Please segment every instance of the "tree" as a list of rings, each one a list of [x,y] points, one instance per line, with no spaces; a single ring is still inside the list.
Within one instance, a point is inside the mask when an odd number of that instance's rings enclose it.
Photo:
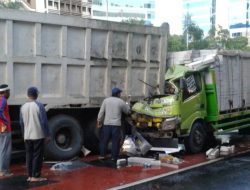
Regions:
[[[171,35],[173,36],[169,36],[168,41],[168,51],[171,52],[178,51],[182,51],[186,49],[184,37],[181,35]]]
[[[208,38],[211,38],[209,39],[214,38],[215,38],[216,30],[214,27],[212,28],[208,31]]]
[[[209,41],[208,41],[205,39],[200,39],[202,40],[197,40],[190,43],[189,45],[189,49],[201,50],[202,49],[207,49],[209,45]]]
[[[226,48],[229,49],[236,50],[234,49],[241,50],[247,50],[248,41],[249,40],[245,37],[240,36],[240,37],[233,38],[229,38],[226,43]]]
[[[216,34],[216,30],[215,28],[211,28],[208,32],[208,36],[204,38],[206,39],[205,40],[208,42],[207,46],[208,44],[207,48],[210,49],[217,49],[218,47],[217,42],[215,38]]]
[[[230,34],[229,30],[225,29],[223,29],[220,25],[217,30],[214,28],[210,29],[208,33],[208,35],[205,39],[207,40],[208,44],[208,48],[211,49],[227,49],[226,45],[228,41],[230,38]]]
[[[204,40],[203,39],[204,33],[202,29],[192,21],[191,15],[188,12],[185,16],[184,25],[183,37],[184,35],[186,38],[186,43],[187,49],[198,49],[202,48],[202,49],[207,47],[208,42]]]
[[[248,45],[248,39],[245,37],[230,38],[230,34],[229,30],[225,29],[223,29],[220,25],[217,29],[213,28],[209,30],[208,34],[209,35],[204,38],[204,34],[202,29],[199,26],[192,22],[191,17],[188,18],[190,18],[189,23],[184,30],[183,35],[179,35],[181,36],[175,35],[169,36],[168,43],[168,51],[170,52],[177,51],[181,51],[185,50],[187,31],[188,33],[188,49],[193,49],[197,50],[206,49],[226,49],[243,50],[250,51],[250,47],[246,46]]]
[[[189,36],[192,40],[192,41],[196,42],[202,40],[204,35],[204,33],[202,29],[197,25],[195,23],[191,23],[188,27]]]
[[[0,8],[14,9],[18,9],[22,8],[22,4],[19,2],[0,2]]]
[[[203,39],[204,33],[202,29],[197,25],[195,23],[191,22],[191,24],[187,26],[187,28],[183,35],[185,36],[187,35],[186,32],[188,32],[188,37],[187,42],[189,43],[188,45],[188,49],[206,49],[208,46],[208,41]]]
[[[146,22],[142,19],[133,18],[129,18],[121,21],[123,22],[121,23],[125,23],[139,25],[144,25],[145,23]]]
[[[225,49],[226,49],[226,44],[230,37],[230,33],[229,30],[225,29],[223,29],[220,25],[219,28],[217,31],[217,37],[216,35],[215,39],[217,42],[219,47]]]

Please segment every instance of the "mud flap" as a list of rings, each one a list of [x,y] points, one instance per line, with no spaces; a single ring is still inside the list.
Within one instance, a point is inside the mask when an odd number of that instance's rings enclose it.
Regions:
[[[178,139],[176,138],[165,138],[163,139],[159,138],[155,138],[157,139],[152,139],[151,145],[153,146],[150,151],[163,152],[166,154],[177,153],[181,151],[185,150],[184,146],[183,146],[180,144],[178,144]]]
[[[150,139],[150,144],[154,147],[170,148],[178,148],[178,139],[176,138],[152,138],[154,139]]]

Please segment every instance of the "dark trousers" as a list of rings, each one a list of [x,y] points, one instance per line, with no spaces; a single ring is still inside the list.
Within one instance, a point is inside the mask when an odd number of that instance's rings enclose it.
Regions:
[[[39,139],[37,140],[25,140],[26,154],[26,162],[28,174],[29,177],[36,177],[36,178],[41,176],[41,172],[43,159],[44,145],[44,139]]]
[[[107,151],[107,147],[110,139],[112,139],[112,149],[111,153],[112,159],[117,159],[119,155],[120,142],[121,136],[121,127],[119,126],[104,125],[101,129],[100,138],[100,154],[101,156],[105,156]]]

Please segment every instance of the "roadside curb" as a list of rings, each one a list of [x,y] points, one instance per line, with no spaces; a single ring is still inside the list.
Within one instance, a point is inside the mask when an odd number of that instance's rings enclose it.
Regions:
[[[246,150],[230,155],[218,158],[211,160],[206,161],[201,163],[190,166],[181,169],[177,169],[174,171],[170,171],[172,172],[165,173],[151,177],[141,180],[134,182],[119,186],[107,189],[108,190],[117,190],[134,186],[139,185],[143,183],[149,182],[155,180],[172,175],[179,173],[196,168],[202,166],[208,165],[219,161],[228,159],[236,156],[250,152],[250,150]]]

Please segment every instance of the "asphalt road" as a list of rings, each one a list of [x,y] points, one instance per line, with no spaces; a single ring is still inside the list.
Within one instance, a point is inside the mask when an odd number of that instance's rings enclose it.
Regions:
[[[211,164],[203,166],[187,171],[176,174],[149,182],[124,189],[129,190],[182,190],[250,190],[250,153],[244,153],[246,154],[231,158],[230,158]]]

